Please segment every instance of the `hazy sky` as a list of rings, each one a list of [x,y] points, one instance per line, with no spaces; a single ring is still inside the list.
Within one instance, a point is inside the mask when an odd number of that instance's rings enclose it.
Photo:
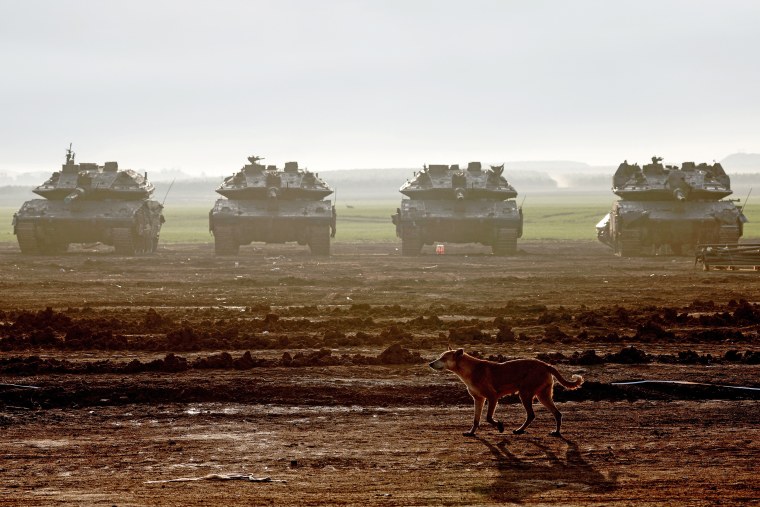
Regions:
[[[80,162],[118,160],[121,166],[147,170],[174,169],[211,175],[230,173],[242,166],[247,155],[260,154],[273,164],[293,159],[312,169],[418,167],[425,163],[499,162],[521,160],[572,160],[615,165],[624,159],[642,161],[657,153],[671,162],[719,159],[735,151],[760,152],[760,2],[752,0],[556,1],[347,1],[68,1],[0,0],[0,172],[53,168],[62,162],[65,148],[72,140]]]

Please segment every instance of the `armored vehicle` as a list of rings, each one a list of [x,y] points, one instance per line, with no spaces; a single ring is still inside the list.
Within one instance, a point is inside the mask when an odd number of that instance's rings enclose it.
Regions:
[[[399,189],[407,198],[401,200],[401,206],[391,218],[396,227],[396,233],[402,242],[402,256],[419,256],[423,245],[437,242],[478,243],[491,246],[494,254],[500,256],[516,254],[517,238],[522,237],[523,221],[522,210],[516,203],[517,192],[502,175],[504,166],[492,166],[484,171],[480,162],[470,162],[465,170],[456,165],[434,165],[426,166]]]
[[[66,163],[45,182],[32,191],[45,199],[35,199],[25,202],[13,218],[13,226],[22,254],[53,254],[65,252],[71,243],[101,243],[114,246],[117,254],[126,255],[154,252],[157,248],[160,230],[164,221],[162,204],[149,199],[154,190],[153,185],[147,181],[147,173],[142,175],[128,169],[119,169],[117,162],[107,162],[102,166],[92,163],[75,163],[75,155],[69,146],[66,155]]]
[[[209,215],[209,227],[215,239],[215,251],[217,255],[238,255],[240,245],[247,245],[254,241],[270,243],[280,243],[295,241],[302,245],[308,244],[313,255],[326,256],[330,254],[330,240],[336,233],[336,211],[330,200],[323,199],[334,191],[313,172],[299,168],[297,162],[287,162],[282,171],[273,165],[260,165],[261,157],[251,156],[248,164],[232,176],[226,178],[216,191],[225,197],[217,200]]]
[[[620,165],[613,178],[613,192],[622,198],[613,204],[612,211],[597,224],[598,239],[613,248],[617,255],[625,257],[669,252],[679,256],[685,248],[691,249],[698,244],[736,244],[743,233],[743,224],[748,220],[732,201],[723,199],[731,194],[730,179],[719,163],[712,164],[684,162],[680,168],[676,166],[663,166],[661,157],[653,157],[651,163],[642,166],[629,164],[625,161]]]

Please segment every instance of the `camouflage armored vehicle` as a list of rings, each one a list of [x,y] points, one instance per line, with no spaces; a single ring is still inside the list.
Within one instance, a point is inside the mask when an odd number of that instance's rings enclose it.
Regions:
[[[155,188],[147,180],[147,174],[141,175],[132,170],[119,169],[117,162],[107,162],[102,166],[92,163],[75,164],[75,155],[69,146],[66,155],[66,163],[45,182],[32,191],[45,198],[26,201],[13,217],[13,226],[22,254],[53,254],[65,252],[71,243],[101,243],[114,246],[117,254],[126,255],[154,252],[157,248],[160,230],[164,220],[161,204],[149,199]]]
[[[484,171],[480,162],[470,162],[465,170],[456,165],[434,165],[426,166],[399,189],[408,199],[401,200],[401,206],[391,218],[396,227],[396,233],[402,242],[402,256],[419,256],[423,245],[438,242],[467,243],[479,243],[491,246],[494,255],[504,256],[517,253],[517,238],[522,237],[523,221],[522,211],[515,202],[517,192],[502,175],[504,166],[492,166]]]
[[[719,163],[712,164],[684,162],[680,168],[676,166],[663,166],[661,157],[653,157],[651,163],[643,166],[622,162],[613,178],[613,192],[622,198],[613,204],[612,211],[597,224],[598,239],[613,248],[617,255],[627,257],[647,254],[668,253],[680,255],[684,248],[691,249],[696,245],[709,243],[736,244],[743,233],[743,224],[748,220],[732,201],[723,199],[731,194],[730,179]]]
[[[240,245],[247,245],[254,241],[269,243],[281,243],[295,241],[302,245],[308,244],[313,255],[326,256],[330,254],[330,239],[335,236],[336,222],[336,211],[330,200],[323,199],[334,191],[313,172],[299,168],[297,162],[287,162],[282,171],[273,165],[261,165],[261,157],[248,157],[249,163],[232,176],[226,178],[216,191],[225,197],[217,200],[209,215],[209,227],[214,236],[216,255],[238,255]]]

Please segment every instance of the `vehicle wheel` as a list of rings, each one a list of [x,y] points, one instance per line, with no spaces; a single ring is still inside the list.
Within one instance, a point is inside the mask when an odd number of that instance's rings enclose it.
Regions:
[[[238,255],[239,251],[239,245],[235,237],[233,228],[229,226],[216,226],[213,231],[215,242],[215,255],[228,256]]]
[[[114,228],[112,231],[112,239],[116,254],[130,256],[135,255],[136,251],[135,240],[134,235],[131,228]]]
[[[330,230],[328,226],[315,226],[310,228],[310,238],[308,243],[310,248],[311,254],[315,256],[330,256]]]
[[[419,229],[412,227],[402,227],[402,250],[401,252],[402,256],[419,256],[423,245],[423,241]]]
[[[640,231],[636,230],[623,230],[620,234],[616,241],[617,248],[616,249],[616,253],[621,257],[633,257],[641,255],[641,250]]]
[[[723,244],[737,244],[739,240],[739,228],[736,226],[721,226],[719,232],[718,239],[718,243]]]
[[[26,255],[36,255],[41,253],[40,246],[35,234],[35,225],[32,223],[21,223],[16,226],[16,231],[17,239],[21,252]]]
[[[492,250],[493,254],[497,256],[504,256],[517,254],[517,230],[508,228],[496,229]]]

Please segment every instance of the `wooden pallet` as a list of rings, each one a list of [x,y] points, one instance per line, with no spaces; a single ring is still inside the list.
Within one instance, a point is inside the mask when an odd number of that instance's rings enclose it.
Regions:
[[[760,271],[760,244],[708,244],[697,246],[695,252],[695,265],[702,264],[703,270],[708,271],[712,269],[735,271]]]

